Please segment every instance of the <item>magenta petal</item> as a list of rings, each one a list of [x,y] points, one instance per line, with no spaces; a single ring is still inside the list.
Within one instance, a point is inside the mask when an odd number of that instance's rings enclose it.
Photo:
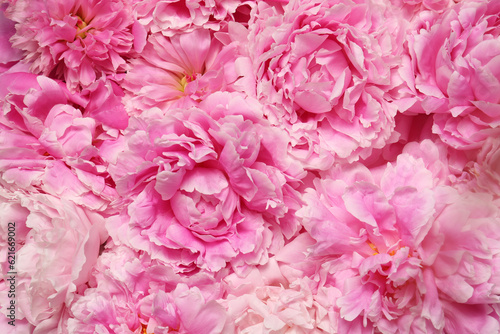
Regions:
[[[146,44],[147,31],[143,25],[136,21],[133,25],[132,28],[132,33],[134,37],[134,50],[140,54],[143,50]]]

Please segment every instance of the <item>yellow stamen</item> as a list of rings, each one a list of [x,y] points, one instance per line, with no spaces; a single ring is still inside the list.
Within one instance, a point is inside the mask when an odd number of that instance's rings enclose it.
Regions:
[[[86,37],[87,30],[85,29],[88,25],[81,17],[77,16],[77,20],[78,20],[76,25],[77,31],[77,36],[81,37],[82,39]]]
[[[373,243],[369,242],[368,243],[369,247],[375,252],[372,255],[372,256],[377,255],[380,253],[378,249]],[[387,253],[392,256],[393,256],[398,252],[396,251],[400,248],[393,250]]]
[[[368,243],[369,247],[376,253],[371,254],[374,255],[380,254],[379,253],[379,252],[377,248],[373,243],[369,242]]]
[[[186,91],[185,90],[185,88],[187,84],[187,77],[186,76],[182,77],[182,78],[179,83],[180,83],[180,88],[178,89],[182,92]]]
[[[143,324],[141,324],[142,327],[141,334],[148,334],[147,331],[147,325]],[[155,333],[150,333],[153,334]]]

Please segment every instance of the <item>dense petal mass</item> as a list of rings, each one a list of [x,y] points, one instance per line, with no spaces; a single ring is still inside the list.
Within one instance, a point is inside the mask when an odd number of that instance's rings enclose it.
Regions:
[[[0,333],[45,334],[345,334],[500,333],[500,0],[0,0],[0,319]]]
[[[59,321],[64,316],[76,293],[85,289],[86,285],[90,278],[90,272],[97,259],[100,246],[107,238],[107,234],[104,228],[104,218],[100,215],[85,208],[80,207],[71,202],[48,195],[40,195],[28,196],[20,192],[13,193],[1,193],[2,207],[5,211],[7,220],[16,224],[17,259],[16,266],[16,290],[19,319],[25,318],[31,324],[38,327],[33,333],[45,333],[57,330]],[[4,274],[11,270],[3,267]],[[7,243],[5,238],[1,243]]]
[[[253,1],[231,0],[199,1],[201,0],[164,1],[158,0],[147,0],[143,1],[136,1],[134,7],[138,20],[144,26],[153,33],[160,32],[166,36],[171,36],[185,32],[189,32],[202,27],[206,30],[212,30],[217,31],[228,22],[238,18],[247,18],[250,7],[254,5]],[[243,19],[240,21],[244,22],[247,20]]]
[[[334,327],[331,321],[338,314],[329,311],[340,291],[334,288],[318,288],[318,282],[306,278],[288,280],[283,274],[274,257],[266,266],[259,269],[254,269],[244,278],[229,274],[224,280],[227,286],[228,295],[219,302],[227,308],[227,319],[223,334],[238,333],[302,333],[321,334],[334,332]]]
[[[500,198],[500,139],[498,138],[490,137],[485,141],[483,146],[477,155],[476,159],[468,162],[464,169],[463,173],[456,181],[459,188],[477,192],[485,192],[491,194],[496,198]]]
[[[368,171],[345,170],[315,181],[315,190],[309,190],[304,196],[307,205],[297,213],[303,218],[305,227],[316,241],[311,256],[324,260],[323,267],[326,272],[326,285],[338,288],[342,293],[336,304],[340,313],[338,332],[364,328],[369,332],[376,331],[388,333],[424,331],[437,333],[453,331],[460,327],[463,332],[490,330],[499,331],[497,310],[486,306],[498,303],[497,242],[500,231],[499,210],[491,195],[467,192],[459,194],[453,187],[438,185],[420,157],[416,160],[406,153],[399,156],[396,164],[388,164],[379,183],[368,176]],[[477,314],[469,313],[478,304],[485,306],[475,309]],[[480,324],[475,321],[475,317],[481,317],[485,322]],[[464,318],[459,320],[455,317],[458,311]]]
[[[292,1],[284,6],[270,6],[263,3],[257,7],[254,18],[249,24],[247,50],[249,61],[246,69],[240,70],[242,76],[257,81],[253,93],[267,106],[266,115],[272,123],[287,130],[293,141],[291,153],[311,169],[327,169],[335,158],[352,161],[369,156],[373,148],[380,148],[391,138],[396,110],[386,97],[393,84],[393,71],[398,65],[398,55],[402,50],[398,44],[398,21],[387,17],[385,8],[368,2],[334,1]],[[238,63],[245,63],[243,56]]]
[[[138,118],[133,119],[124,136],[109,150],[110,172],[121,195],[129,197],[132,201],[123,215],[109,218],[108,227],[113,237],[125,244],[144,251],[174,267],[180,272],[189,272],[200,268],[215,272],[221,270],[230,261],[234,267],[244,267],[248,264],[266,263],[269,249],[282,242],[282,233],[289,238],[297,232],[298,226],[293,213],[296,209],[297,195],[292,185],[295,181],[293,177],[274,166],[274,160],[285,163],[269,155],[264,138],[275,135],[273,130],[237,115],[223,115],[214,119],[201,109],[193,108],[187,110],[170,110],[166,116],[160,114],[146,121]],[[231,107],[219,104],[225,100],[221,97],[212,104],[202,106],[216,115],[220,109]],[[248,116],[253,118],[258,109]]]
[[[96,112],[94,104],[99,97],[107,96],[109,102],[106,106],[115,111],[115,118],[119,119],[119,108],[112,102],[114,94],[107,92],[105,83],[97,82],[91,95],[93,101],[89,102],[87,98],[71,94],[64,85],[59,82],[46,77],[23,72],[1,74],[0,81],[2,88],[0,92],[3,113],[0,117],[0,154],[1,158],[0,169],[0,182],[5,187],[33,192],[43,192],[63,197],[94,210],[106,210],[117,197],[116,190],[108,184],[109,176],[99,155],[98,142],[97,137],[105,124],[120,126],[117,122],[97,121],[107,109],[103,106]]]
[[[222,43],[214,37],[213,33],[206,30],[198,29],[191,32],[171,37],[166,37],[159,33],[151,34],[140,58],[133,60],[130,64],[130,68],[123,82],[123,86],[128,92],[125,103],[131,113],[138,113],[153,107],[167,108],[172,106],[177,107],[188,107],[200,101],[209,94],[224,88],[228,84],[225,79],[224,72],[224,67],[230,67],[234,61],[234,52],[232,47],[223,47]]]
[[[460,149],[476,149],[490,136],[498,136],[498,131],[500,113],[499,52],[500,48],[498,12],[500,7],[500,1],[463,1],[449,8],[441,15],[423,15],[414,23],[415,29],[410,30],[408,38],[414,73],[414,87],[417,93],[416,102],[410,110],[434,114],[434,131],[450,146]]]
[[[98,78],[109,75],[115,75],[124,71],[125,59],[131,55],[135,43],[140,43],[139,36],[134,36],[132,29],[134,21],[126,2],[119,0],[106,1],[98,0],[73,0],[62,2],[51,0],[26,1],[22,0],[14,2],[7,10],[8,18],[16,22],[16,33],[11,39],[13,46],[24,51],[25,56],[24,60],[30,63],[32,72],[65,80],[71,90],[89,86]]]
[[[127,333],[131,334],[176,332],[177,333],[202,333],[211,334],[220,333],[226,317],[224,310],[215,300],[218,296],[218,285],[208,277],[194,276],[189,280],[182,279],[167,268],[158,264],[145,254],[137,253],[125,246],[118,246],[103,253],[94,269],[92,286],[82,295],[78,296],[71,306],[71,311],[74,316],[67,323],[65,330],[69,333]]]

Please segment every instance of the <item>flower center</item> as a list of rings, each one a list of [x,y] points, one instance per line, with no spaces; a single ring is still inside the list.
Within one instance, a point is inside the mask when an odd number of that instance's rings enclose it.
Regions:
[[[77,19],[76,27],[77,29],[77,36],[83,39],[87,36],[87,33],[89,29],[88,26],[87,22],[84,21],[80,16],[76,15]]]
[[[373,243],[369,242],[368,243],[369,247],[375,252],[371,255],[378,255],[380,253],[378,249]],[[388,254],[392,256],[394,256],[399,248],[397,249],[390,250]]]
[[[184,92],[187,84],[188,83],[187,78],[186,76],[183,76],[179,82],[180,84],[180,88],[178,89],[182,92]]]
[[[155,334],[153,333],[147,333],[147,325],[143,324],[141,324],[142,327],[141,334]]]
[[[178,81],[180,85],[178,89],[179,90],[182,92],[184,92],[187,85],[189,83],[196,80],[199,74],[197,73],[187,74],[186,72],[182,73],[184,74],[182,78]]]

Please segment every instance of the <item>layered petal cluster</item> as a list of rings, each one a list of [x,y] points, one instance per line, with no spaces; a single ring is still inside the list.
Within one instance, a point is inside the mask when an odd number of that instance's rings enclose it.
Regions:
[[[147,292],[149,285],[149,279],[146,274],[147,266],[151,265],[151,261],[125,247],[120,247],[110,251],[103,252],[92,271],[91,286],[86,290],[84,295],[79,295],[71,306],[72,318],[68,320],[66,332],[73,333],[142,333],[142,321],[147,323],[147,319],[141,319],[137,303]]]
[[[55,332],[67,311],[66,307],[72,303],[75,293],[85,290],[92,266],[97,260],[100,244],[106,240],[107,234],[104,228],[104,218],[98,214],[68,201],[42,194],[29,196],[21,192],[1,194],[2,204],[7,220],[16,224],[15,238],[17,245],[15,268],[17,273],[15,295],[16,293],[17,319],[25,318],[32,325],[36,326],[32,334]],[[6,313],[4,305],[2,312]]]
[[[134,20],[128,3],[121,0],[71,0],[62,2],[55,0],[19,0],[14,2],[7,8],[7,17],[16,23],[16,33],[11,39],[14,47],[24,51],[24,61],[28,62],[33,73],[46,75],[51,77],[65,80],[69,88],[73,91],[81,87],[86,87],[90,85],[98,78],[108,76],[115,76],[125,71],[124,67],[126,60],[134,50],[134,46],[138,51],[143,43],[144,35],[139,33],[134,34]]]
[[[220,302],[226,307],[228,318],[223,333],[312,333],[316,334],[333,332],[332,322],[334,318],[330,311],[333,305],[337,289],[332,287],[318,290],[318,283],[308,278],[302,278],[296,279],[290,283],[282,274],[275,258],[272,258],[267,265],[253,270],[244,278],[231,275],[224,280],[227,285],[228,295]]]
[[[415,103],[410,110],[434,115],[434,123],[433,132],[438,134],[444,142],[457,149],[478,149],[488,136],[498,136],[500,120],[500,67],[499,63],[500,37],[500,22],[497,15],[500,9],[500,1],[462,1],[449,8],[442,14],[422,15],[415,23],[415,28],[409,32],[408,42],[412,63],[412,73],[407,74],[407,79],[416,96]]]
[[[151,319],[146,331],[147,333],[151,327],[151,333],[156,332],[190,333],[211,334],[221,333],[223,327],[226,321],[226,316],[224,308],[214,300],[206,300],[198,287],[189,288],[186,284],[181,283],[176,286],[175,290],[168,294],[161,290],[150,300],[148,304],[144,303],[141,308],[145,314],[153,318],[157,325],[152,325]]]
[[[482,148],[479,152],[477,157],[474,161],[470,161],[466,166],[464,174],[459,178],[458,183],[463,185],[466,189],[477,192],[484,192],[492,194],[496,197],[500,197],[500,142],[499,138],[489,137],[484,143]]]
[[[220,30],[222,25],[228,21],[237,20],[239,17],[248,18],[249,7],[253,6],[253,1],[231,0],[213,0],[209,1],[193,0],[170,1],[152,0],[136,1],[134,8],[138,21],[153,33],[160,32],[166,36],[172,36],[180,33],[192,31],[199,28],[216,31]]]
[[[191,279],[190,284],[196,283],[200,287],[190,287],[172,272],[154,262],[145,254],[139,254],[124,246],[119,246],[102,254],[93,272],[94,277],[92,281],[93,286],[85,291],[85,295],[80,295],[71,306],[71,311],[74,316],[68,320],[67,333],[133,333],[137,334],[150,333],[219,333],[225,321],[225,310],[213,299],[218,297],[218,286],[206,278]]]
[[[456,2],[453,0],[391,0],[391,4],[399,11],[398,14],[404,16],[407,20],[411,21],[415,19],[421,12],[430,11],[436,12],[440,14],[449,7],[453,6]]]
[[[311,256],[323,262],[321,270],[326,277],[326,285],[337,287],[342,293],[335,306],[340,314],[338,332],[372,333],[423,332],[431,333],[454,332],[495,332],[499,330],[497,309],[493,306],[499,302],[498,239],[500,231],[500,217],[498,207],[489,194],[466,193],[460,194],[450,186],[438,186],[431,171],[426,168],[423,160],[405,153],[399,156],[396,163],[388,165],[379,178],[361,165],[331,172],[331,176],[316,180],[314,189],[308,190],[305,195],[307,205],[297,213],[303,217],[305,227],[316,241]]]
[[[113,101],[114,94],[110,92],[112,88],[99,81],[91,94],[92,102],[81,96],[71,95],[64,85],[46,77],[23,72],[3,73],[0,77],[0,90],[2,113],[0,117],[0,142],[2,163],[0,163],[1,183],[13,189],[19,188],[34,192],[40,191],[68,199],[95,210],[104,209],[117,197],[116,190],[108,184],[109,178],[99,154],[97,137],[106,125],[104,124],[123,126],[123,117],[120,125],[120,110]],[[105,100],[109,108],[96,110],[95,103]],[[114,113],[115,120],[111,121],[106,117],[111,109]]]
[[[280,136],[271,128],[256,124],[241,116],[242,111],[255,120],[259,115],[259,104],[252,104],[241,97],[240,105],[223,105],[215,96],[200,108],[170,110],[167,115],[160,113],[146,119],[134,118],[123,136],[115,144],[111,144],[107,153],[110,164],[109,170],[121,195],[129,197],[133,200],[122,215],[110,218],[107,225],[113,238],[131,247],[148,252],[154,258],[175,267],[180,272],[190,272],[200,268],[215,272],[225,267],[227,262],[237,267],[266,262],[269,248],[282,242],[283,236],[290,237],[297,231],[298,225],[293,213],[298,208],[297,195],[292,185],[298,180],[279,169],[287,163],[272,155],[278,142],[272,141]],[[229,115],[237,110],[241,115]],[[210,112],[216,117],[212,118],[205,110]]]
[[[500,0],[0,0],[0,319],[0,333],[61,334],[189,334],[500,333]]]
[[[403,50],[397,42],[401,35],[398,21],[386,15],[386,7],[371,2],[333,1],[291,1],[282,7],[259,4],[249,25],[247,46],[248,54],[247,69],[241,69],[242,76],[253,77],[257,86],[253,90],[260,100],[267,105],[266,114],[270,122],[287,130],[293,140],[293,149],[291,153],[312,169],[327,169],[335,158],[352,161],[369,156],[373,148],[381,148],[391,138],[396,109],[385,97],[395,83],[392,77],[399,61],[398,55]]]
[[[211,93],[224,89],[227,85],[224,74],[224,68],[232,66],[234,59],[234,52],[232,47],[223,47],[222,43],[208,30],[198,29],[191,32],[170,37],[166,37],[159,33],[151,35],[140,57],[131,62],[123,86],[128,93],[125,102],[130,113],[139,113],[152,107],[166,108],[171,107],[188,107],[200,101]]]

